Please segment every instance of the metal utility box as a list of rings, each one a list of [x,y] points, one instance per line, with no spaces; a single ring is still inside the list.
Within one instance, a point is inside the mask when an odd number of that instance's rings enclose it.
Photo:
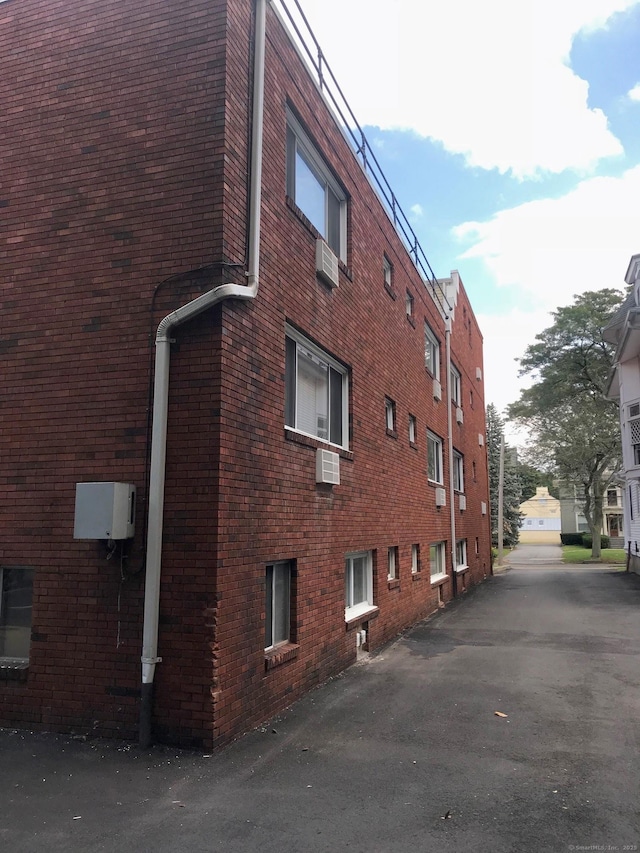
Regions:
[[[133,538],[135,530],[135,506],[136,488],[133,484],[114,482],[76,483],[76,492],[74,534],[74,539],[121,540]]]

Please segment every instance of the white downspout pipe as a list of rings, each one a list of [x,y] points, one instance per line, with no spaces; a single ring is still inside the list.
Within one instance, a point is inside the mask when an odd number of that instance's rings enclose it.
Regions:
[[[454,477],[453,436],[452,396],[451,381],[451,316],[445,318],[445,338],[447,381],[447,418],[448,438],[450,513],[451,537],[452,588],[453,595],[457,595],[456,554],[456,531],[455,508]]]
[[[251,156],[251,175],[248,204],[249,219],[247,285],[223,284],[187,303],[165,317],[159,324],[156,335],[156,344],[147,537],[142,662],[141,708],[139,738],[141,746],[148,747],[151,742],[151,726],[153,685],[156,666],[162,659],[157,656],[165,478],[171,332],[174,328],[184,323],[225,299],[254,300],[258,292],[259,282],[259,261],[262,158],[264,104],[264,65],[266,34],[266,0],[256,0]]]

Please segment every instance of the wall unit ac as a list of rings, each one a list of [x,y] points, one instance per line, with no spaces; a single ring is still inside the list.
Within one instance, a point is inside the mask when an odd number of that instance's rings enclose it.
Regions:
[[[478,442],[479,446],[484,446],[484,438],[483,434],[479,433],[478,436]]]
[[[466,495],[460,493],[459,498],[459,508],[461,511],[466,510],[467,505],[466,500]]]
[[[318,447],[316,454],[316,483],[336,485],[340,484],[339,454]]]
[[[440,381],[434,378],[433,381],[433,397],[436,401],[440,401],[442,398],[442,390]]]
[[[437,507],[441,507],[446,505],[446,490],[443,488],[435,488],[435,502]]]
[[[463,411],[461,407],[457,407],[456,410],[456,422],[459,424],[463,424],[464,418]]]
[[[339,270],[338,259],[324,240],[318,238],[316,241],[316,271],[319,278],[332,287],[337,287],[339,283]]]
[[[133,484],[117,482],[90,482],[76,484],[76,492],[74,526],[74,539],[112,540],[125,540],[133,537],[135,532],[135,508],[136,488]]]
[[[482,381],[482,369],[479,367],[477,367],[476,370],[476,380],[478,381]]]
[[[481,502],[481,513],[483,516],[487,514],[487,505],[485,501]]]

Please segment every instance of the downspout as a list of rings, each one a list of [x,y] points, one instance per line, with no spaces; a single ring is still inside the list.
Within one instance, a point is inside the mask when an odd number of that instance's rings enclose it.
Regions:
[[[156,664],[162,660],[157,655],[163,523],[171,334],[172,330],[226,299],[253,300],[257,296],[259,284],[259,259],[261,187],[264,101],[264,65],[266,34],[266,0],[256,0],[250,181],[248,205],[249,232],[248,241],[247,285],[223,284],[200,296],[169,314],[159,324],[156,335],[156,344],[148,515],[143,636],[141,701],[139,733],[139,744],[146,749],[152,741],[151,725],[153,701],[153,687]]]
[[[447,412],[449,472],[450,514],[451,536],[452,589],[452,596],[457,596],[456,553],[456,532],[453,452],[453,426],[451,380],[451,316],[445,318],[445,337],[447,384]]]

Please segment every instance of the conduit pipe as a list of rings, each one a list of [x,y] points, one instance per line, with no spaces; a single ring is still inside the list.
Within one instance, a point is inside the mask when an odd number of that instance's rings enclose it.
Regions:
[[[248,236],[247,285],[223,284],[202,295],[167,315],[159,324],[156,335],[156,343],[147,538],[142,661],[142,676],[139,739],[141,747],[148,748],[152,739],[151,725],[153,701],[153,685],[156,666],[161,660],[157,654],[162,547],[170,357],[171,331],[225,299],[254,300],[258,292],[259,272],[260,219],[264,99],[264,65],[266,34],[266,0],[256,0],[250,180],[248,206],[249,232]]]
[[[447,381],[447,411],[449,470],[450,518],[451,532],[452,591],[454,598],[457,593],[456,552],[456,533],[455,510],[454,475],[453,438],[453,426],[451,376],[451,331],[452,325],[451,316],[445,318],[445,338]]]

